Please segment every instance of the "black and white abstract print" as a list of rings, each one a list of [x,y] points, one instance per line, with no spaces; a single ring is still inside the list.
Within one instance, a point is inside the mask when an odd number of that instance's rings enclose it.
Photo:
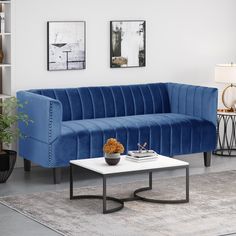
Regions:
[[[111,68],[134,67],[142,67],[146,65],[145,38],[145,21],[141,21],[135,20],[137,21],[110,21],[110,38],[111,55],[110,62]]]
[[[62,22],[56,21],[58,22],[48,22],[48,70],[52,71],[63,70],[76,70],[85,69],[86,65],[85,38],[85,21],[72,21]]]

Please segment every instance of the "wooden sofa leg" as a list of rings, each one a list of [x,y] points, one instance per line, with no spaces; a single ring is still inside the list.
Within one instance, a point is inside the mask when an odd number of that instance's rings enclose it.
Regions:
[[[204,152],[204,163],[205,167],[209,167],[211,164],[211,152]]]
[[[53,178],[54,184],[60,184],[61,183],[62,169],[60,168],[53,168]]]
[[[24,159],[24,171],[26,172],[30,172],[31,168],[31,161],[30,161],[26,159]]]

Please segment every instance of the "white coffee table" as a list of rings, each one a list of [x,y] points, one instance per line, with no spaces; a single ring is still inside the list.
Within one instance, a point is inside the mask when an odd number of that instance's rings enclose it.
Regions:
[[[156,203],[174,204],[179,203],[185,203],[189,202],[189,164],[186,162],[163,156],[159,155],[157,159],[152,161],[148,161],[139,163],[132,161],[126,159],[125,156],[122,156],[120,162],[115,166],[110,166],[105,163],[104,157],[78,160],[74,160],[70,161],[70,199],[103,199],[103,214],[110,213],[120,210],[124,207],[124,202],[128,201],[141,200]],[[164,200],[154,199],[143,197],[138,195],[139,192],[147,191],[152,189],[152,172],[158,171],[169,170],[174,170],[177,169],[186,169],[186,198],[177,200]],[[106,192],[107,187],[106,183],[107,177],[124,174],[131,173],[142,173],[144,172],[149,173],[149,186],[135,190],[132,197],[120,199],[108,196]],[[103,195],[73,195],[73,171],[75,167],[84,169],[89,170],[98,174],[103,177]],[[107,200],[111,200],[116,202],[120,204],[119,206],[111,209],[107,209]]]

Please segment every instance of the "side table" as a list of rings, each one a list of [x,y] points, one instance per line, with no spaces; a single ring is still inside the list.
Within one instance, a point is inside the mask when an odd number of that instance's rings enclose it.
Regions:
[[[212,153],[215,155],[236,157],[236,130],[235,132],[236,124],[236,112],[218,112],[217,115],[217,149]]]

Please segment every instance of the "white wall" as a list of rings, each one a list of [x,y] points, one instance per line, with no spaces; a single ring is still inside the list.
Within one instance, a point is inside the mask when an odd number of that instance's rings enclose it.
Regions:
[[[173,81],[197,84],[213,84],[214,64],[236,61],[236,31],[235,27],[236,19],[236,0],[230,0],[121,0],[117,1],[111,0],[68,0],[64,1],[54,0],[42,0],[38,1],[26,0],[15,1],[14,13],[15,15],[13,24],[14,28],[13,36],[14,60],[14,76],[12,86],[13,93],[20,89],[54,87],[71,87],[93,85],[128,84],[161,81]],[[46,23],[51,20],[85,20],[87,24],[87,69],[79,71],[49,72],[46,69],[47,42]],[[142,19],[146,20],[147,32],[147,64],[146,68],[114,69],[109,68],[109,20]]]
[[[214,82],[214,66],[218,63],[236,62],[236,0],[118,0],[63,0],[15,0],[13,6],[13,38],[12,42],[13,52],[13,70],[12,93],[22,89],[56,87],[68,87],[140,83],[162,81],[170,81],[211,86],[217,86]],[[47,54],[47,21],[56,21],[58,20],[85,20],[87,25],[87,69],[79,71],[47,72]],[[147,41],[146,68],[110,69],[109,64],[109,20],[133,20],[141,19],[146,20]]]

